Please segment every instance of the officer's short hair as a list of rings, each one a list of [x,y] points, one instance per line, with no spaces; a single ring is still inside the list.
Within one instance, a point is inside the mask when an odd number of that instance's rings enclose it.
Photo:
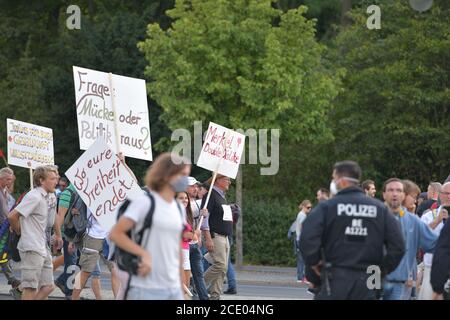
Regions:
[[[328,198],[330,195],[330,191],[328,189],[324,188],[319,188],[318,192],[319,191],[323,194],[325,194]]]
[[[354,161],[346,160],[347,161],[336,162],[333,168],[338,176],[343,176],[351,178],[358,180],[360,180],[361,176],[361,169],[358,163]]]
[[[383,185],[383,192],[386,192],[386,188],[389,183],[396,182],[400,182],[402,184],[403,188],[403,190],[405,190],[405,186],[404,185],[403,180],[402,180],[398,178],[391,178],[387,180],[386,180]]]
[[[375,187],[375,182],[372,180],[366,180],[362,183],[362,187],[364,190],[368,190],[370,189],[370,185],[374,185]]]

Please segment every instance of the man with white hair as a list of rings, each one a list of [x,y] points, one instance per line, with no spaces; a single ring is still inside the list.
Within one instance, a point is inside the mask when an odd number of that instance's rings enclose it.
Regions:
[[[438,199],[439,193],[442,187],[441,183],[437,182],[430,182],[430,183],[427,190],[427,200],[422,202],[420,206],[417,209],[417,214],[420,218],[422,215],[426,210],[436,208],[437,206]]]
[[[5,168],[0,169],[0,225],[6,219],[9,212],[8,203],[8,188],[11,187],[12,183],[14,179],[14,174],[13,170],[8,167],[3,167]]]
[[[431,229],[436,236],[439,236],[444,225],[444,224],[448,218],[448,212],[447,208],[450,207],[450,182],[446,182],[441,188],[439,193],[439,197],[441,204],[438,208],[434,209],[430,209],[424,212],[421,218]],[[424,273],[422,285],[418,296],[419,300],[431,300],[433,296],[433,292],[430,281],[430,277],[433,255],[433,254],[427,252],[424,256]]]

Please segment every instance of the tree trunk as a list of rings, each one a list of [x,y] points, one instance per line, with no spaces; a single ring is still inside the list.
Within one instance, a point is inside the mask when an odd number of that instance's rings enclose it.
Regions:
[[[59,4],[49,10],[48,14],[47,25],[47,29],[53,34],[57,34],[58,32],[59,19],[60,11],[60,6]]]
[[[241,208],[241,214],[238,220],[236,227],[236,269],[242,269],[243,261],[243,215],[242,190],[243,182],[242,165],[241,165],[238,172],[236,179],[236,202]]]
[[[341,0],[341,13],[340,22],[341,26],[345,26],[349,24],[350,20],[349,19],[346,15],[351,9],[352,5],[352,1],[350,0]]]
[[[91,19],[93,19],[93,17],[95,13],[95,8],[94,1],[92,0],[88,0],[88,12]]]

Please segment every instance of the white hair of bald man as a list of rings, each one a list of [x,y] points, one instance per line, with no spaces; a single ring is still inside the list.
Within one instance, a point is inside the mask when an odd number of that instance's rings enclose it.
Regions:
[[[441,188],[440,190],[442,191],[442,190],[448,186],[450,186],[450,181],[445,183],[444,183]]]
[[[0,170],[0,179],[3,178],[8,177],[6,176],[14,175],[14,171],[10,168],[9,167],[5,167],[1,169]]]

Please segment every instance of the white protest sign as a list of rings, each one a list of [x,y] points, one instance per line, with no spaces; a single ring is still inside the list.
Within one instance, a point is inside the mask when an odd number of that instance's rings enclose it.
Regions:
[[[32,169],[42,165],[54,164],[53,134],[52,129],[32,124],[11,119],[7,119],[8,161],[9,164]]]
[[[128,197],[132,198],[142,192],[134,178],[112,150],[101,137],[91,145],[91,146],[65,173],[67,177],[74,186],[80,196],[100,224],[105,230],[109,231],[116,222],[117,209],[122,202]]]
[[[117,152],[117,142],[121,151],[125,156],[152,161],[152,155],[150,131],[145,80],[111,74],[111,80],[108,73],[73,66],[73,70],[80,149],[85,150],[89,148],[99,136],[102,136],[111,147],[113,151]],[[114,109],[118,116],[115,120]],[[113,98],[115,108],[113,108]],[[115,121],[117,126],[115,131]],[[116,140],[116,131],[118,136]]]
[[[223,211],[223,220],[226,221],[233,221],[232,212],[231,207],[228,205],[222,205]]]
[[[212,122],[210,122],[201,153],[197,162],[197,166],[201,167],[206,169],[226,176],[235,179],[237,175],[245,143],[245,135],[216,124]]]

